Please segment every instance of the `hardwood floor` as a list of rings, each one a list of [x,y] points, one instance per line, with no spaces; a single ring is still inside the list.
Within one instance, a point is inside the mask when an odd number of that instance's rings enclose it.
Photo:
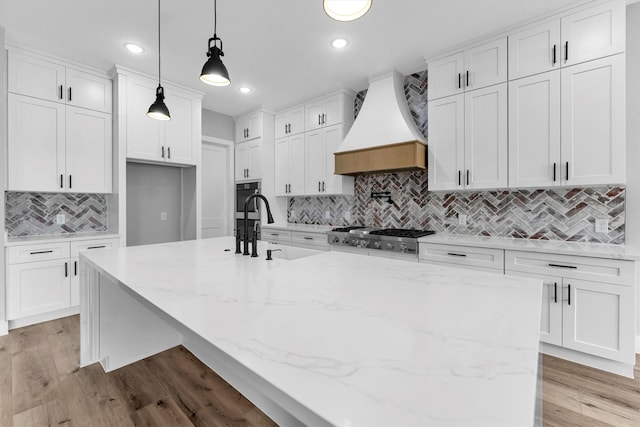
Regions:
[[[79,369],[79,317],[73,316],[11,331],[8,336],[0,337],[0,426],[125,426],[275,426],[273,422],[239,393],[182,347],[177,347],[107,374],[96,364]],[[543,413],[544,425],[556,427],[640,426],[640,368],[636,366],[636,379],[628,379],[545,355],[543,362]]]

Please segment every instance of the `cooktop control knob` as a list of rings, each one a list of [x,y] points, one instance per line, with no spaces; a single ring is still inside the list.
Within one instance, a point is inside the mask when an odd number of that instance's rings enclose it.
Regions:
[[[388,250],[392,250],[394,246],[392,243],[387,243],[386,246]]]
[[[360,247],[366,248],[368,247],[370,242],[367,240],[361,240],[360,245],[362,246]]]
[[[342,243],[345,244],[349,244],[349,239],[345,237],[344,239],[343,237]]]
[[[374,248],[376,249],[380,249],[381,247],[381,243],[377,241],[375,242],[374,243]]]
[[[333,242],[334,243],[339,243],[340,239],[340,238],[336,236],[335,237],[334,236],[332,240]]]
[[[407,251],[407,247],[408,248],[406,244],[402,243],[400,244],[401,252],[405,253]]]

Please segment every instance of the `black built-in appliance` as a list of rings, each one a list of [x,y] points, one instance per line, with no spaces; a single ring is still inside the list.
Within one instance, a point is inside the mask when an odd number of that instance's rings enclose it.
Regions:
[[[260,193],[261,187],[260,181],[254,181],[252,182],[237,183],[236,188],[235,201],[236,205],[235,214],[235,230],[240,236],[244,235],[244,203],[248,196],[255,193]],[[261,206],[255,198],[248,204],[248,229],[249,235],[252,235],[254,229],[258,231],[258,239],[261,238],[260,220],[261,212]]]

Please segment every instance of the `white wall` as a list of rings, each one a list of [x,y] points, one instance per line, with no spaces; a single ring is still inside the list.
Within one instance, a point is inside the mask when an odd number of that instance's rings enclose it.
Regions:
[[[0,27],[0,165],[7,165],[6,164],[6,158],[7,142],[6,140],[7,130],[6,126],[7,114],[6,108],[7,104],[7,77],[6,73],[7,67],[7,52],[4,47],[5,45],[5,31],[3,27]],[[6,320],[5,305],[5,268],[3,258],[0,262],[0,335],[8,334],[8,324]],[[1,229],[6,232],[4,227],[5,219],[5,199],[4,192],[6,189],[6,170],[3,166],[0,175],[0,219],[2,223]],[[0,242],[0,252],[4,255],[4,234]]]
[[[235,125],[233,117],[229,116],[206,109],[202,109],[202,134],[206,136],[233,141],[235,140]]]

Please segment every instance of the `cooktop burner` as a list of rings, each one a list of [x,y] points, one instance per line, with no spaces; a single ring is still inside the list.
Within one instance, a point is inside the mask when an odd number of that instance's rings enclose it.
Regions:
[[[364,226],[349,226],[345,227],[341,227],[335,228],[330,231],[335,232],[342,232],[346,233],[352,231],[350,230],[355,230],[365,228]]]
[[[368,233],[371,235],[377,235],[395,237],[418,238],[429,235],[436,233],[431,230],[403,229],[386,228],[388,229],[375,230]]]

